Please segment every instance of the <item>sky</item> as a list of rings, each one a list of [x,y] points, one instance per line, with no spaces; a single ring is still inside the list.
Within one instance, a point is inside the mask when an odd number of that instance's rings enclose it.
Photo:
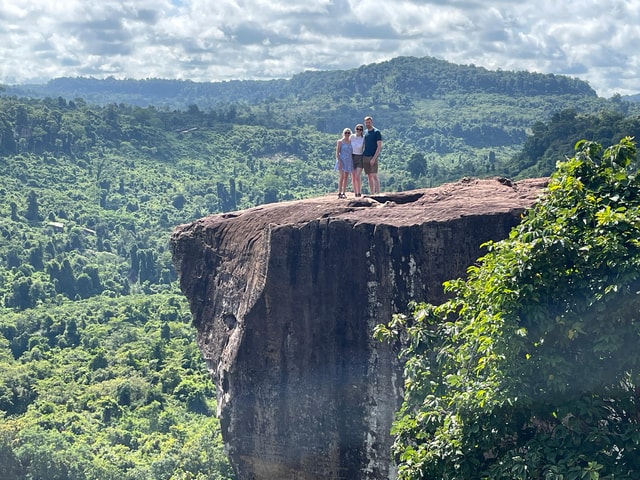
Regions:
[[[80,77],[130,79],[164,78],[207,82],[285,78],[310,70],[345,70],[402,56],[433,57],[457,64],[482,66],[490,70],[526,71],[564,75],[585,80],[601,96],[640,94],[640,0],[388,0],[1,0],[0,7],[0,84],[42,83],[57,77]]]

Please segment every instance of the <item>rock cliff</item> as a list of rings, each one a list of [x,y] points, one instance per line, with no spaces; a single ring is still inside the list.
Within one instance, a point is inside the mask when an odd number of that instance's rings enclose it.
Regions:
[[[482,253],[479,245],[488,240],[501,240],[520,219],[521,213],[532,205],[546,184],[546,178],[516,182],[500,179],[469,179],[435,188],[346,200],[332,196],[260,206],[243,211],[210,216],[176,228],[170,242],[182,290],[190,302],[198,343],[218,388],[218,412],[229,457],[240,480],[282,480],[393,479],[396,472],[390,453],[392,419],[401,402],[402,374],[394,349],[371,338],[374,325],[388,321],[394,313],[406,311],[410,300],[443,301],[442,282],[465,275],[467,269]]]

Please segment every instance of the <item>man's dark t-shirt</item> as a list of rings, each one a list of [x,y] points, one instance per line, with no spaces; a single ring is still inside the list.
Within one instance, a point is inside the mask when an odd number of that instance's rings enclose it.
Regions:
[[[377,142],[382,140],[382,136],[380,131],[374,127],[371,131],[365,128],[364,135],[364,145],[363,156],[368,157],[373,157],[377,149]]]

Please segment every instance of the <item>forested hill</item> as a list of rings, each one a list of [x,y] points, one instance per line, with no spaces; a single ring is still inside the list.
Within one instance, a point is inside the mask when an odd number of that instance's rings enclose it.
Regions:
[[[471,65],[459,65],[429,57],[420,58],[410,57],[398,57],[390,61],[362,66],[356,69],[341,71],[315,72],[305,72],[294,76],[288,83],[291,92],[302,98],[309,98],[318,94],[322,95],[330,92],[355,93],[366,97],[372,94],[396,96],[405,96],[404,101],[419,98],[430,98],[447,94],[498,93],[511,96],[564,95],[580,95],[596,97],[596,93],[587,83],[578,79],[550,74],[543,74],[520,71],[493,71]]]
[[[112,103],[122,103],[144,107],[149,106],[185,110],[192,105],[196,105],[200,108],[209,108],[224,104],[239,102],[257,103],[266,99],[282,97],[286,92],[287,80],[253,81],[197,82],[186,80],[173,80],[152,78],[141,80],[126,79],[120,80],[111,77],[103,79],[81,77],[75,78],[63,77],[50,80],[45,84],[30,84],[5,87],[5,93],[11,95],[33,97],[33,98],[60,97],[71,100],[81,98],[90,103],[101,105]]]
[[[116,103],[185,109],[192,105],[207,109],[222,104],[240,102],[256,103],[277,99],[305,99],[357,95],[379,99],[389,98],[406,102],[416,98],[429,98],[446,94],[493,93],[515,96],[561,95],[577,95],[595,97],[596,93],[586,82],[565,76],[517,71],[493,71],[471,65],[459,65],[430,57],[399,57],[389,61],[361,66],[355,69],[331,71],[309,71],[295,75],[287,80],[203,82],[159,79],[131,80],[80,78],[56,78],[44,84],[6,86],[6,93],[10,95],[36,97],[62,97],[68,99],[82,98],[91,103],[101,104]]]

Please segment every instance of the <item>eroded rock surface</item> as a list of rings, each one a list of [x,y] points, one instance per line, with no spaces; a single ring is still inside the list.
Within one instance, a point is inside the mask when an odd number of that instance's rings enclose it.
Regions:
[[[461,276],[482,253],[480,246],[484,241],[503,239],[542,192],[546,178],[513,183],[505,179],[470,180],[429,189],[383,194],[371,198],[340,200],[331,196],[267,205],[233,213],[210,216],[176,228],[172,236],[172,250],[182,289],[190,302],[199,346],[218,387],[218,412],[228,453],[239,480],[276,480],[393,479],[396,473],[390,454],[392,419],[401,402],[402,373],[394,349],[371,338],[374,326],[389,320],[394,313],[406,311],[410,300],[443,301],[442,282]]]

